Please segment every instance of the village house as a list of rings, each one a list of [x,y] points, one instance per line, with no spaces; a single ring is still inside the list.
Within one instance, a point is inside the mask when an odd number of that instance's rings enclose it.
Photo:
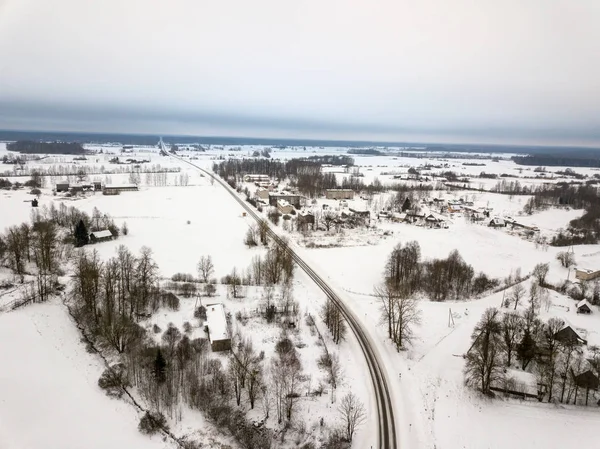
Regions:
[[[248,174],[244,176],[244,181],[247,182],[269,182],[270,180],[269,176],[264,174]]]
[[[587,314],[591,314],[591,309],[590,305],[587,300],[588,299],[584,299],[580,301],[579,301],[576,307],[577,311],[577,313]]]
[[[406,216],[405,221],[413,224],[418,223],[421,221],[425,219],[425,214],[416,212],[418,213],[406,213]]]
[[[392,222],[396,222],[398,223],[406,221],[407,217],[407,213],[403,213],[393,212],[391,216],[391,220]]]
[[[281,213],[285,215],[286,214],[291,214],[294,209],[293,205],[292,205],[287,201],[283,199],[281,199],[277,201],[277,210]]]
[[[587,340],[582,337],[578,332],[573,329],[570,325],[567,325],[559,331],[554,334],[553,339],[559,341],[564,344],[582,344],[587,345]]]
[[[303,197],[301,195],[297,195],[284,193],[269,193],[269,204],[272,206],[277,206],[278,200],[284,200],[291,204],[296,208],[300,208]]]
[[[579,268],[575,268],[575,275],[576,279],[583,280],[592,280],[597,278],[600,277],[600,270],[595,271],[590,269],[582,268],[577,267]]]
[[[351,189],[329,189],[325,191],[326,199],[343,200],[353,199],[355,192]]]
[[[224,306],[222,303],[206,304],[207,325],[209,340],[213,352],[226,351],[231,350],[231,340],[229,335],[226,316]]]
[[[447,226],[444,218],[433,213],[431,213],[425,217],[425,221],[428,226],[434,228],[447,228]]]
[[[91,233],[90,234],[89,238],[91,243],[96,243],[104,241],[112,240],[113,236],[112,232],[109,230],[103,230],[99,231],[95,231]]]

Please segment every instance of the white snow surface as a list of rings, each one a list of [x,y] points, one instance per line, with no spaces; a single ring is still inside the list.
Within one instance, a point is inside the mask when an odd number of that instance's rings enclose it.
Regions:
[[[140,417],[132,405],[122,400],[110,399],[96,384],[105,367],[96,356],[86,352],[85,347],[80,341],[80,334],[61,303],[57,302],[28,306],[13,312],[0,314],[0,359],[4,361],[0,373],[0,449],[110,449],[114,448],[143,449],[165,449],[175,447],[158,436],[148,437],[138,433],[137,426]]]

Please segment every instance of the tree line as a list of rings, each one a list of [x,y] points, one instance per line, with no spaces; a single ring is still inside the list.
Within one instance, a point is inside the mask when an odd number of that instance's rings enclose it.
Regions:
[[[56,154],[85,154],[85,150],[81,144],[76,142],[43,142],[28,140],[18,140],[20,141],[12,142],[7,144],[7,150],[16,152],[25,153]]]

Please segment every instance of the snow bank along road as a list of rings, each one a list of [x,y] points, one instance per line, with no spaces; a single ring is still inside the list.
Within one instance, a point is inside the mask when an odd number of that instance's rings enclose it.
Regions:
[[[378,449],[398,449],[394,418],[393,405],[382,365],[377,354],[374,350],[369,338],[354,315],[335,292],[309,265],[304,262],[290,246],[286,245],[288,250],[297,264],[337,306],[354,334],[366,359],[375,392],[379,425],[378,432]],[[212,178],[227,190],[231,195],[244,209],[248,214],[258,222],[263,220],[250,206],[238,196],[237,192],[217,176],[193,163],[173,155],[180,161],[190,165],[201,171],[205,175]],[[269,227],[269,236],[279,244],[285,244],[280,236]],[[170,154],[166,149],[161,139],[161,146],[165,154]]]

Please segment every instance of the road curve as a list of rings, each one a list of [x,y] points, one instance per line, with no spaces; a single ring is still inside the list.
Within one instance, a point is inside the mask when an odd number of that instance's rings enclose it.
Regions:
[[[295,262],[317,285],[330,299],[337,306],[357,340],[365,357],[374,389],[376,398],[378,418],[378,449],[398,449],[393,409],[393,403],[382,366],[383,365],[370,342],[370,338],[363,329],[355,315],[351,312],[338,295],[290,246],[286,245]],[[222,179],[209,171],[193,163],[168,152],[161,141],[162,150],[178,160],[188,164],[202,172],[206,176],[212,178],[227,190],[230,194],[250,216],[258,222],[264,219],[247,203]],[[269,226],[268,231],[269,236],[279,244],[285,244],[282,238]]]

